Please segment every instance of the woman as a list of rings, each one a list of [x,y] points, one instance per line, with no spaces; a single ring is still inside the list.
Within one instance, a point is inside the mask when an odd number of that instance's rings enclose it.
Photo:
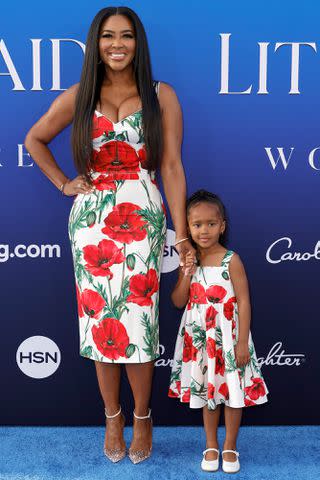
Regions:
[[[121,460],[126,453],[123,431],[125,420],[122,414],[119,396],[121,364],[125,365],[135,403],[133,435],[128,457],[136,464],[150,456],[152,445],[152,423],[149,406],[154,360],[159,356],[158,331],[158,300],[160,267],[165,238],[165,218],[161,196],[154,178],[155,170],[159,167],[176,234],[176,246],[181,258],[192,248],[188,240],[185,219],[185,180],[180,154],[182,131],[182,115],[176,95],[169,85],[153,81],[145,31],[137,15],[130,9],[109,7],[98,12],[90,27],[80,83],[69,88],[54,101],[48,111],[30,130],[25,141],[26,147],[42,171],[64,195],[75,197],[69,220],[69,233],[74,261],[80,330],[80,354],[95,361],[98,382],[104,403],[107,424],[104,449],[106,455],[113,463]],[[72,180],[68,179],[56,163],[47,145],[61,131],[73,121],[72,143],[75,162],[79,175]]]

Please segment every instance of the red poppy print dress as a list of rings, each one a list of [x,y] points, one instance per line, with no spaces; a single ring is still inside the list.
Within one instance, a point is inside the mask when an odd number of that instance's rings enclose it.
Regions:
[[[93,193],[76,197],[69,217],[69,231],[74,263],[80,333],[80,355],[101,362],[128,363],[141,363],[153,360],[159,356],[159,332],[158,321],[160,269],[166,233],[166,221],[161,194],[155,181],[155,172],[146,170],[146,154],[142,126],[142,111],[138,110],[115,124],[96,110],[94,114],[92,136],[93,154],[91,175],[94,187]]]
[[[170,383],[169,396],[179,398],[181,402],[189,403],[190,408],[200,408],[206,405],[213,411],[217,405],[222,404],[235,408],[260,404],[267,402],[268,391],[259,367],[252,338],[250,332],[248,343],[250,355],[250,362],[244,367],[237,369],[235,355],[235,347],[238,336],[238,311],[236,299],[229,273],[229,265],[233,252],[227,251],[220,267],[198,267],[191,280],[189,302],[184,312],[179,330],[176,344]]]

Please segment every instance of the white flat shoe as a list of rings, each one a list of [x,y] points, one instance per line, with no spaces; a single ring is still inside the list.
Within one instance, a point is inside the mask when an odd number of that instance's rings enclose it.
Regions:
[[[222,470],[226,473],[237,473],[240,469],[239,454],[240,453],[234,450],[225,450],[223,451],[222,452]],[[233,453],[235,454],[237,458],[235,462],[225,461],[223,458],[223,454],[228,452],[229,453]]]
[[[203,451],[203,458],[201,464],[201,466],[202,470],[206,471],[213,472],[217,471],[219,468],[219,450],[215,448],[209,448]],[[217,459],[213,460],[206,460],[205,457],[206,453],[210,451],[214,451],[217,452],[218,456]]]

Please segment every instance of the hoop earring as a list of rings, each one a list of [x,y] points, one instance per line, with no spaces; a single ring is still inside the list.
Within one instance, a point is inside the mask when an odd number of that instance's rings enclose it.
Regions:
[[[102,60],[100,59],[97,64],[98,65],[100,65],[102,62]]]

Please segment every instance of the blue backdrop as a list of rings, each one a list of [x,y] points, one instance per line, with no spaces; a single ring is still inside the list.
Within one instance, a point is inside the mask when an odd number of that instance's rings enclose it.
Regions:
[[[255,409],[247,409],[244,422],[250,424],[315,424],[319,423],[318,404],[320,399],[318,350],[319,346],[318,277],[320,253],[318,185],[320,172],[320,150],[318,120],[320,64],[319,55],[319,5],[312,1],[299,2],[270,0],[263,5],[255,1],[203,2],[163,0],[157,3],[142,0],[126,2],[141,17],[148,35],[155,79],[166,81],[175,88],[182,106],[184,117],[183,157],[189,192],[202,187],[218,193],[226,204],[229,218],[229,246],[240,254],[246,266],[251,288],[253,311],[252,329],[257,352],[270,393],[270,403]],[[99,9],[109,5],[101,1],[55,0],[54,4],[33,1],[17,5],[13,2],[2,5],[0,24],[0,119],[1,230],[0,247],[1,294],[1,376],[3,383],[0,412],[2,424],[95,424],[103,422],[103,410],[96,382],[93,362],[78,357],[78,331],[73,270],[67,234],[67,222],[72,200],[61,195],[33,164],[23,145],[26,132],[61,91],[79,80],[83,56],[80,42],[84,43],[91,20]],[[176,259],[169,237],[166,252],[166,272],[162,275],[160,329],[162,356],[157,363],[152,402],[156,424],[195,424],[201,422],[201,414],[167,397],[171,358],[181,313],[170,304],[169,296],[176,278]],[[68,176],[74,175],[68,129],[52,142],[51,146],[58,162]],[[124,380],[125,409],[131,418],[132,400]],[[44,341],[33,336],[47,337],[54,342],[52,351]],[[31,345],[39,352],[38,357],[28,357]],[[18,347],[27,340],[26,349]]]

